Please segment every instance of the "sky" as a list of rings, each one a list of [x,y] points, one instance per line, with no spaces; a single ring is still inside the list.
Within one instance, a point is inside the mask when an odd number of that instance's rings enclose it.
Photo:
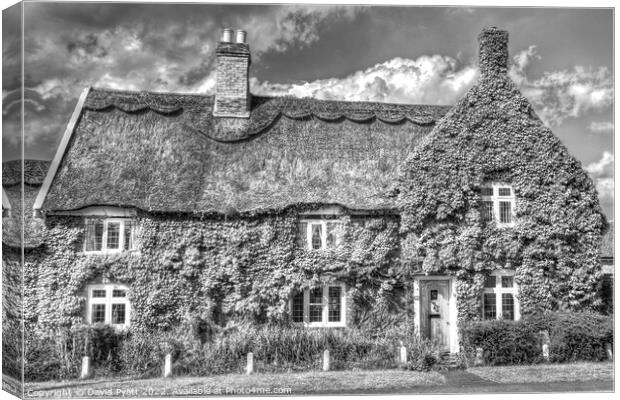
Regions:
[[[25,158],[52,159],[81,91],[88,86],[133,90],[167,91],[212,94],[215,86],[214,51],[222,28],[246,29],[252,56],[250,86],[253,94],[307,96],[330,99],[451,105],[471,87],[477,78],[477,35],[484,26],[497,26],[510,31],[511,76],[540,116],[588,171],[599,191],[601,203],[608,218],[613,219],[614,184],[613,115],[613,13],[612,9],[433,7],[401,6],[254,5],[87,3],[24,2],[24,55],[25,121],[23,133]],[[20,102],[20,41],[19,9],[8,9],[3,12],[2,141],[3,162],[21,157]]]

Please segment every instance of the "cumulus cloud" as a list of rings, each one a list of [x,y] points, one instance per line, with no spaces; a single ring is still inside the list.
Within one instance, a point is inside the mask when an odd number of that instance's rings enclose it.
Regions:
[[[591,111],[598,112],[608,109],[612,106],[614,97],[613,88],[613,79],[609,70],[603,66],[598,68],[577,66],[570,70],[546,72],[539,79],[530,79],[527,75],[528,70],[532,63],[541,58],[536,52],[536,46],[532,46],[517,53],[513,58],[513,64],[510,71],[510,75],[520,88],[523,93],[532,103],[541,119],[549,126],[555,126],[559,125],[568,118],[577,118]]]
[[[596,185],[602,203],[613,203],[614,195],[614,155],[606,150],[602,155],[601,159],[586,166],[585,168],[589,173]]]
[[[598,134],[604,134],[613,132],[614,128],[614,124],[611,122],[606,122],[591,122],[588,127],[588,130],[593,133]]]
[[[355,72],[343,78],[332,78],[292,84],[281,84],[252,80],[251,85],[253,92],[268,95],[289,95],[297,97],[313,97],[321,99],[336,99],[356,101],[375,101],[401,103],[452,104],[473,84],[477,76],[477,70],[473,65],[463,66],[454,58],[438,55],[431,56],[421,56],[414,60],[398,57],[363,70]]]

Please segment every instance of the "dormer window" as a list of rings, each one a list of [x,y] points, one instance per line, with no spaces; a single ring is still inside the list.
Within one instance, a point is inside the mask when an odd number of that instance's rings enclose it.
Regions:
[[[486,186],[481,189],[481,205],[480,210],[482,220],[486,222],[495,221],[498,226],[514,226],[514,207],[515,201],[514,190],[510,185],[494,183]]]
[[[299,231],[298,238],[300,247],[309,250],[321,250],[336,247],[339,243],[339,237],[338,230],[342,223],[338,220],[306,219],[301,219],[299,225]]]
[[[85,231],[84,252],[89,253],[114,253],[134,249],[133,233],[135,224],[133,220],[129,218],[86,218],[85,223],[86,227]]]

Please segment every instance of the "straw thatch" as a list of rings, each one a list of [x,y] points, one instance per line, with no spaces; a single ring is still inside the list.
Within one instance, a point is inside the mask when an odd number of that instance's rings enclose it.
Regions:
[[[89,92],[82,114],[43,206],[43,210],[69,210],[94,205],[131,206],[150,211],[185,212],[240,212],[281,209],[294,204],[308,203],[339,204],[355,209],[376,209],[393,208],[393,201],[385,195],[398,166],[448,109],[447,107],[356,102],[323,101],[311,99],[253,97],[250,119],[219,119],[212,116],[213,96],[114,91],[97,89]]]
[[[22,216],[24,216],[23,243],[24,248],[34,248],[40,246],[43,242],[43,232],[45,228],[42,220],[33,218],[33,204],[49,167],[50,162],[41,160],[24,160],[23,177],[23,209],[22,205],[22,160],[14,160],[3,163],[2,172],[3,186],[11,205],[11,217],[3,219],[3,244],[13,247],[22,247]]]

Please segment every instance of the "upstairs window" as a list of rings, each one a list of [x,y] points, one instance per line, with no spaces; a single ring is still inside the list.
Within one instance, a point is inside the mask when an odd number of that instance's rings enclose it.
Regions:
[[[99,284],[97,285],[91,285],[87,287],[87,320],[89,324],[102,324],[111,325],[115,327],[122,328],[129,325],[130,305],[127,294],[128,290],[127,286],[120,284]]]
[[[482,312],[484,320],[497,319],[517,320],[520,318],[519,305],[516,297],[517,291],[517,286],[514,280],[514,271],[510,270],[496,271],[487,278],[484,286],[482,304],[483,308]]]
[[[481,189],[481,203],[480,210],[482,220],[486,222],[494,221],[499,226],[510,226],[514,225],[514,207],[515,199],[514,192],[511,186],[502,184],[493,183]]]
[[[86,218],[85,223],[86,227],[85,232],[84,251],[88,253],[107,253],[120,252],[124,250],[133,250],[134,243],[133,239],[134,231],[134,221],[127,218]]]
[[[336,247],[339,243],[339,228],[342,224],[337,220],[333,220],[305,219],[300,221],[299,226],[298,240],[299,247],[310,250],[319,250]]]
[[[346,311],[345,306],[345,292],[343,284],[331,284],[316,288],[302,291],[294,294],[291,301],[291,315],[293,322],[302,323],[310,327],[342,327],[346,325],[345,315]]]

